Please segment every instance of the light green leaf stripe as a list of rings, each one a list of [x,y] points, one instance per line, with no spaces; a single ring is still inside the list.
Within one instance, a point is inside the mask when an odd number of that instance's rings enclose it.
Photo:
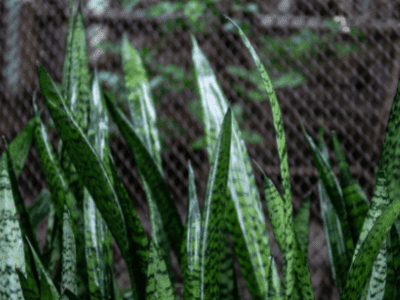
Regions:
[[[320,204],[327,244],[328,252],[331,264],[332,273],[339,295],[341,295],[346,281],[346,278],[350,264],[346,257],[346,250],[343,239],[342,228],[335,209],[328,195],[325,187],[321,179],[318,179],[318,188]]]
[[[200,300],[200,278],[201,274],[200,263],[201,237],[202,228],[201,227],[201,213],[199,207],[196,190],[194,174],[190,161],[189,162],[188,173],[189,171],[187,206],[188,211],[185,228],[185,239],[182,244],[183,252],[184,250],[183,259],[182,270],[184,282],[184,298],[187,299]]]
[[[46,103],[54,122],[60,136],[63,141],[69,156],[76,168],[81,179],[90,193],[114,237],[126,262],[132,283],[136,281],[132,267],[132,262],[128,250],[127,233],[124,218],[117,197],[103,165],[95,151],[78,125],[72,116],[70,110],[66,106],[57,88],[45,70],[39,66],[38,70],[40,87]]]
[[[7,155],[3,155],[0,161],[0,246],[0,251],[1,255],[0,264],[0,295],[2,299],[19,300],[24,300],[21,287],[18,276],[15,270],[16,266],[20,268],[25,276],[26,274],[25,268],[24,247],[22,237],[21,229],[20,229],[15,205],[12,192],[10,178],[6,168]]]
[[[64,205],[63,222],[62,252],[62,262],[61,260],[62,268],[62,272],[61,283],[62,287],[67,287],[73,292],[77,295],[77,281],[76,283],[77,274],[76,267],[77,269],[76,260],[76,252],[75,241],[70,219],[71,219],[70,214],[66,205]],[[62,294],[62,288],[61,291]]]
[[[366,195],[359,184],[357,184],[351,175],[350,171],[349,166],[346,160],[338,139],[335,133],[336,132],[332,132],[333,143],[337,159],[340,172],[340,184],[342,189],[346,207],[350,227],[353,238],[353,241],[357,241],[364,223],[365,217],[368,211],[369,207],[369,203],[368,199]]]
[[[293,293],[294,283],[293,261],[294,251],[293,246],[294,238],[293,233],[290,229],[293,217],[292,213],[291,192],[289,171],[289,167],[287,157],[287,153],[283,121],[278,101],[274,90],[272,84],[266,71],[253,47],[248,39],[240,28],[234,21],[227,17],[238,29],[240,35],[243,41],[250,53],[258,69],[263,80],[264,86],[268,94],[271,106],[276,137],[281,173],[284,204],[285,224],[285,239],[286,255],[284,256],[283,269],[283,284],[286,297],[290,298]]]
[[[31,219],[24,202],[20,191],[18,182],[15,174],[13,165],[14,165],[8,144],[4,136],[3,137],[3,142],[4,140],[7,156],[7,169],[9,176],[14,202],[19,216],[21,221],[20,223],[20,227],[23,239],[26,235],[32,241],[36,251],[40,253],[39,245],[37,238]]]
[[[158,244],[156,240],[151,240],[150,244],[149,255],[149,260],[147,276],[146,295],[146,300],[159,300],[157,299],[173,300],[175,299],[174,295],[174,291],[170,280],[168,274],[166,266],[164,261],[159,253]]]
[[[143,174],[148,185],[158,206],[164,208],[161,212],[162,221],[168,237],[171,246],[175,253],[179,262],[181,261],[181,257],[180,248],[183,237],[183,225],[178,211],[171,196],[168,185],[167,184],[155,161],[150,154],[141,139],[137,134],[130,123],[124,115],[106,95],[105,99],[109,111],[113,119],[116,123],[120,131],[124,137],[128,145],[135,157],[139,172]]]
[[[202,220],[202,228],[205,230],[202,232],[201,267],[201,299],[214,300],[220,299],[219,290],[219,283],[220,257],[221,245],[220,241],[223,228],[225,209],[225,203],[229,168],[231,144],[232,122],[232,118],[231,109],[229,108],[224,118],[220,131],[219,137],[214,149],[213,159],[213,163],[210,168],[205,197]]]
[[[232,142],[230,172],[228,179],[229,194],[226,206],[225,216],[228,229],[236,246],[235,248],[239,264],[247,286],[253,298],[266,296],[268,288],[267,280],[270,262],[270,256],[269,237],[266,228],[266,224],[251,164],[247,154],[246,147],[241,135],[237,121],[233,118]],[[203,108],[203,119],[208,144],[207,151],[212,165],[212,147],[215,147],[217,134],[223,120],[224,113],[228,107],[228,103],[218,85],[216,78],[210,65],[193,36],[191,36],[193,45],[192,55]]]
[[[399,213],[400,209],[400,198],[397,198],[389,204],[375,222],[361,246],[351,266],[342,299],[345,300],[356,299],[363,288],[368,275],[371,271],[373,264],[384,239],[387,231],[392,225]]]
[[[310,207],[311,199],[309,194],[303,202],[296,216],[294,221],[294,225],[295,233],[298,239],[300,246],[301,249],[307,258],[308,253],[309,237],[309,229],[310,211]]]

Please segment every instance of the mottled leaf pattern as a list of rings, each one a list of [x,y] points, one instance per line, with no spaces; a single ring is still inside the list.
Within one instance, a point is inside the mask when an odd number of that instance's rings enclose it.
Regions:
[[[75,241],[70,219],[71,219],[70,214],[66,205],[65,204],[63,215],[63,226],[62,249],[62,262],[61,260],[62,268],[62,278],[61,285],[64,287],[68,287],[72,292],[77,293],[77,284],[76,280],[77,274],[76,267],[76,254]]]
[[[269,238],[257,188],[244,141],[239,137],[241,135],[237,121],[233,118],[232,142],[230,172],[228,176],[228,184],[229,192],[225,210],[226,224],[234,242],[238,260],[248,288],[253,298],[261,297],[267,293],[268,287],[267,279],[268,275],[270,260]],[[212,149],[216,143],[218,131],[222,123],[224,114],[228,106],[228,103],[219,87],[213,71],[210,65],[193,36],[192,37],[193,48],[192,52],[203,109],[203,119],[208,144],[207,149],[210,161],[212,165]]]
[[[127,234],[125,222],[117,196],[108,177],[103,165],[95,151],[78,125],[71,115],[70,111],[66,106],[57,88],[47,73],[42,67],[38,67],[39,81],[42,93],[45,99],[46,105],[49,110],[60,136],[63,141],[69,156],[77,169],[80,177],[91,195],[108,226],[127,263],[128,269],[132,282],[134,282],[135,277],[132,269],[131,258],[128,254],[128,249]]]
[[[302,250],[306,257],[307,257],[308,252],[309,238],[309,229],[310,211],[310,207],[311,199],[309,194],[303,202],[298,212],[294,221],[294,227],[296,235],[300,245],[301,250]]]
[[[268,94],[271,106],[276,137],[281,172],[285,221],[285,246],[286,250],[283,263],[283,283],[285,294],[287,298],[292,298],[292,296],[294,285],[294,274],[293,270],[294,266],[293,255],[294,257],[296,249],[293,249],[294,237],[294,233],[291,229],[293,222],[290,179],[285,136],[282,117],[278,101],[270,79],[266,71],[253,47],[248,39],[240,28],[234,21],[227,17],[237,28],[242,39],[242,40],[250,53],[261,75],[264,87]]]
[[[346,160],[343,152],[340,146],[339,140],[334,132],[332,132],[333,143],[337,159],[340,172],[340,184],[343,191],[343,196],[345,201],[346,209],[348,216],[349,223],[354,242],[357,242],[359,236],[367,213],[369,208],[369,203],[368,199],[366,195],[359,184],[357,184],[351,175],[349,166]]]
[[[32,205],[28,207],[28,212],[32,221],[32,225],[35,230],[37,227],[44,219],[50,212],[51,201],[51,197],[49,192],[48,189],[43,189],[34,201]]]
[[[224,118],[216,145],[215,146],[213,156],[213,163],[210,168],[206,191],[202,219],[202,239],[201,243],[202,247],[201,252],[201,299],[220,299],[219,290],[219,280],[218,280],[220,265],[220,251],[221,244],[220,242],[223,226],[225,210],[225,204],[230,158],[231,143],[232,121],[231,109],[229,108]]]
[[[0,161],[0,251],[1,255],[0,264],[0,295],[2,299],[19,300],[23,300],[23,296],[21,287],[18,276],[15,270],[16,266],[20,268],[26,276],[25,266],[24,249],[22,237],[17,215],[17,211],[15,205],[12,192],[10,178],[7,169],[6,164],[8,160],[7,155],[3,155]]]
[[[26,278],[19,268],[15,268],[18,275],[22,290],[24,299],[27,300],[39,300],[39,290],[37,285],[32,275],[28,273],[28,277]]]
[[[149,260],[147,276],[146,295],[146,300],[156,300],[160,299],[164,300],[174,300],[174,292],[171,281],[170,282],[169,278],[165,263],[160,254],[158,246],[157,241],[151,240],[150,244],[149,255]]]
[[[378,172],[373,200],[371,202],[371,207],[368,213],[366,220],[369,219],[370,212],[372,212],[375,205],[381,212],[364,239],[363,232],[362,230],[358,243],[360,245],[350,268],[342,299],[354,299],[358,297],[364,286],[366,280],[371,270],[384,239],[387,231],[392,225],[399,213],[400,209],[400,197],[393,200],[390,204],[386,206],[380,203],[375,203],[374,197],[376,199],[384,197],[385,189],[386,189],[384,173],[382,170],[378,171]],[[367,220],[364,226],[368,226]]]

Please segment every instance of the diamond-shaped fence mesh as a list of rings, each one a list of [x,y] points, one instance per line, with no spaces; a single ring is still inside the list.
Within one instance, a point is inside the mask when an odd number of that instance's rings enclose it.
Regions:
[[[105,89],[121,91],[122,67],[119,52],[119,45],[123,34],[127,33],[132,44],[141,53],[152,88],[163,146],[163,162],[164,174],[183,220],[186,216],[188,165],[189,159],[194,170],[199,200],[202,207],[209,168],[207,154],[201,143],[204,131],[199,115],[200,108],[199,97],[193,73],[190,32],[194,34],[215,72],[220,85],[231,104],[246,138],[249,157],[257,162],[280,190],[280,175],[272,116],[269,102],[251,58],[236,30],[222,14],[232,17],[240,25],[256,48],[276,88],[285,126],[295,216],[306,194],[312,192],[310,229],[309,263],[316,300],[337,298],[331,272],[316,186],[318,176],[306,141],[300,130],[299,116],[315,141],[323,117],[327,145],[332,149],[331,130],[337,133],[352,173],[370,198],[373,192],[374,172],[377,167],[391,104],[399,76],[400,65],[399,31],[400,1],[305,0],[233,1],[217,0],[184,2],[117,0],[83,0],[82,7],[89,53],[90,70],[97,68]],[[69,0],[5,0],[0,2],[0,56],[0,132],[10,142],[32,117],[32,95],[38,88],[36,65],[42,64],[56,82],[60,82],[66,43]],[[146,200],[132,154],[116,129],[110,143],[117,167],[148,234],[150,230]],[[27,205],[31,204],[46,184],[35,147],[32,147],[19,180],[21,191]],[[120,287],[129,287],[126,269],[118,249],[114,247],[114,268]],[[281,273],[282,258],[268,223],[273,252]],[[258,167],[253,166],[264,209],[267,216],[261,177]],[[38,229],[39,240],[44,246],[44,232],[47,225],[44,221]],[[239,283],[243,299],[249,299],[242,279]],[[53,145],[57,146],[58,137],[55,132],[49,132]],[[40,109],[45,103],[38,92],[37,102]],[[42,121],[49,122],[49,114],[45,108]],[[182,281],[176,261],[177,283]],[[334,167],[337,163],[331,149],[330,156]]]

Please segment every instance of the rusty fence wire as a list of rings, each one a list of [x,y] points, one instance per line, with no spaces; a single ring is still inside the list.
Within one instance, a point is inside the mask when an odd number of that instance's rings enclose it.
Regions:
[[[336,166],[330,131],[337,133],[352,173],[371,199],[373,190],[374,172],[377,167],[391,104],[399,78],[400,62],[399,32],[400,1],[310,0],[229,1],[219,0],[176,2],[149,0],[84,0],[81,5],[86,31],[90,69],[98,68],[103,88],[123,94],[122,69],[119,46],[123,33],[127,34],[132,44],[141,53],[152,88],[163,146],[162,151],[164,174],[184,222],[186,215],[186,205],[189,159],[194,170],[199,200],[202,207],[209,168],[203,142],[204,131],[200,118],[199,96],[193,73],[190,33],[194,34],[200,46],[208,59],[244,133],[250,158],[258,163],[281,191],[279,166],[272,117],[269,102],[251,58],[235,29],[223,15],[231,17],[240,25],[256,48],[275,86],[284,120],[292,187],[294,216],[308,193],[312,195],[310,227],[309,263],[316,299],[337,299],[331,272],[316,187],[317,175],[307,143],[300,129],[299,117],[315,140],[322,118],[332,163]],[[36,64],[43,65],[56,82],[60,82],[66,43],[69,0],[2,0],[0,4],[0,89],[0,134],[11,141],[33,116],[32,95],[38,88]],[[147,233],[149,234],[148,208],[132,155],[117,130],[113,129],[111,145],[116,164]],[[19,181],[26,204],[30,205],[46,185],[36,150],[32,147]],[[114,247],[114,268],[120,287],[127,288],[129,283],[123,261],[118,249]],[[268,223],[273,252],[281,273],[282,258]],[[260,171],[253,164],[253,168],[267,217]],[[38,229],[39,238],[44,246],[44,231],[47,225],[44,221]],[[248,299],[242,278],[239,284],[243,299]],[[51,141],[56,148],[58,137],[54,131],[50,131]],[[183,281],[175,260],[177,282]],[[50,115],[45,109],[42,120],[47,123]],[[38,92],[38,105],[43,108],[44,102]],[[0,145],[0,152],[4,151],[4,144]]]

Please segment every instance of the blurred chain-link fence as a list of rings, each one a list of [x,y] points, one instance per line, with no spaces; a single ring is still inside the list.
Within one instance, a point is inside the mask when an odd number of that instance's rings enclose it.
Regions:
[[[399,77],[400,57],[399,41],[400,1],[312,0],[227,1],[219,0],[176,2],[152,0],[83,0],[82,7],[88,43],[90,68],[97,68],[105,90],[122,91],[122,70],[119,45],[123,34],[127,33],[134,47],[140,51],[147,70],[158,115],[159,128],[163,142],[163,160],[164,174],[184,221],[186,217],[188,159],[194,168],[199,200],[202,207],[209,168],[203,142],[204,131],[199,116],[200,104],[193,72],[190,33],[194,34],[200,46],[210,62],[244,132],[250,158],[257,161],[280,190],[280,175],[273,123],[268,98],[262,87],[252,59],[234,28],[222,14],[232,17],[241,27],[255,46],[276,88],[285,126],[295,215],[307,193],[312,192],[310,231],[309,262],[316,299],[332,299],[337,297],[332,278],[316,187],[317,175],[307,143],[300,129],[299,116],[315,140],[322,119],[324,120],[325,138],[329,148],[333,150],[330,131],[337,133],[354,177],[361,184],[370,199],[373,191],[374,171],[377,167],[391,104]],[[0,62],[0,132],[10,142],[32,117],[32,96],[38,85],[35,65],[42,64],[56,82],[60,82],[66,43],[69,0],[2,0],[0,4]],[[133,157],[121,136],[116,132],[110,143],[117,166],[147,232],[149,234],[148,209]],[[19,181],[26,204],[30,205],[46,184],[36,152],[33,146]],[[115,250],[115,271],[121,288],[129,285],[121,255]],[[282,259],[268,223],[274,255],[280,272]],[[253,168],[261,194],[263,199],[261,175],[258,168]],[[50,132],[53,145],[57,146],[57,133]],[[48,123],[49,115],[45,109],[42,120]],[[43,107],[44,101],[38,93],[39,107]],[[330,154],[334,167],[336,162],[332,150]],[[46,226],[45,221],[38,230],[42,233]],[[249,296],[243,291],[243,299]],[[244,291],[242,280],[239,286]]]

